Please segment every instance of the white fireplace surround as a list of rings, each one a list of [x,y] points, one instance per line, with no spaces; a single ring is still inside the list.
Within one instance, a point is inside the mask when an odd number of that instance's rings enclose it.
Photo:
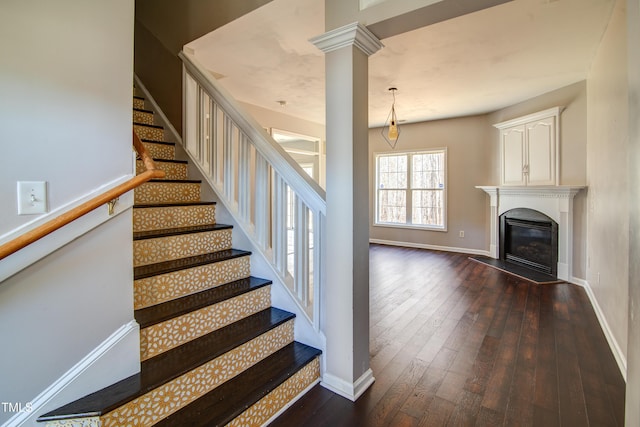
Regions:
[[[527,208],[539,211],[553,219],[558,225],[558,253],[557,276],[560,280],[570,281],[572,277],[573,253],[573,199],[578,192],[587,187],[581,186],[542,186],[522,187],[500,186],[476,186],[490,195],[490,256],[498,260],[500,251],[499,244],[499,217],[505,212],[515,208]]]

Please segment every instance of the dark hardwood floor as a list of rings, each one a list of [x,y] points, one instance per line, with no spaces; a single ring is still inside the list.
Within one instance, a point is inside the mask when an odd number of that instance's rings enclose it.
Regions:
[[[334,394],[318,385],[275,421],[271,426],[398,426],[402,427],[453,426],[599,426],[624,426],[625,384],[586,294],[582,288],[573,284],[536,285],[470,260],[467,255],[375,245],[371,245],[370,349],[372,369],[377,382],[355,403]]]

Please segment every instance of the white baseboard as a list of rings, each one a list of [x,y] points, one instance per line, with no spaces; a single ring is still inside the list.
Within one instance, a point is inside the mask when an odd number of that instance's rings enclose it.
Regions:
[[[380,239],[369,239],[370,243],[395,246],[424,249],[467,254],[474,255],[490,256],[490,252],[485,250],[443,246],[434,245],[418,243],[395,241],[386,240]]]
[[[123,325],[97,347],[37,396],[28,404],[29,410],[18,413],[8,420],[2,427],[21,427],[38,425],[35,421],[39,416],[64,404],[139,372],[139,358],[127,361],[127,355],[139,355],[139,324],[133,320],[127,324]]]
[[[132,207],[133,203],[133,191],[120,196],[113,215],[109,215],[106,206],[97,208],[69,224],[0,261],[0,283],[65,245]],[[81,197],[38,217],[32,221],[5,234],[0,237],[0,244],[6,243],[76,207],[131,179],[133,175],[125,175],[102,186]]]
[[[340,378],[325,372],[322,380],[321,385],[331,391],[352,401],[356,401],[375,381],[372,370],[368,369],[364,374],[353,383],[350,383]]]
[[[617,363],[620,371],[626,383],[627,380],[627,362],[625,353],[622,350],[614,336],[603,312],[599,305],[594,293],[588,281],[581,279],[573,278],[576,284],[583,286],[588,296],[592,306],[612,352]]]
[[[585,288],[586,288],[589,286],[587,281],[586,280],[574,277],[571,277],[569,281],[568,279],[569,282]]]

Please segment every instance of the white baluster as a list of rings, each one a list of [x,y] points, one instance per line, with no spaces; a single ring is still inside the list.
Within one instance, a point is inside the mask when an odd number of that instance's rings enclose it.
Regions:
[[[256,163],[255,184],[254,188],[255,194],[255,225],[256,239],[259,246],[263,251],[270,249],[269,242],[269,235],[271,216],[269,206],[269,201],[271,197],[271,190],[270,169],[266,160],[258,153],[256,153]]]
[[[295,292],[303,307],[307,307],[309,302],[308,298],[309,296],[308,288],[309,278],[309,210],[302,200],[296,196],[295,222],[294,261],[295,265],[294,269],[295,273],[294,276]]]

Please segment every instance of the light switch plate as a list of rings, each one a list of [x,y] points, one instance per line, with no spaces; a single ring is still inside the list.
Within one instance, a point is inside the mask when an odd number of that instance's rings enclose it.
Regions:
[[[18,214],[20,215],[37,214],[46,213],[48,204],[47,197],[47,183],[43,181],[19,181],[17,184],[18,206]]]

